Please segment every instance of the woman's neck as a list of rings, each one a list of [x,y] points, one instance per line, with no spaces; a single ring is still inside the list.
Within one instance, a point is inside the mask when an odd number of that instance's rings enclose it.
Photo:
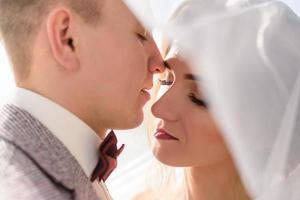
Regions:
[[[190,200],[245,200],[250,200],[241,182],[234,165],[231,159],[228,159],[214,165],[197,167],[192,167],[186,168],[185,173],[185,182],[186,180],[185,189],[185,199]]]

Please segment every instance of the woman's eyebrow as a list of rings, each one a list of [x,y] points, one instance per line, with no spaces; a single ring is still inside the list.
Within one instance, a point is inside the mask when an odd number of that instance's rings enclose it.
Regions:
[[[167,69],[171,69],[171,68],[168,62],[166,61],[164,61],[164,64]]]
[[[184,74],[184,79],[188,80],[199,81],[201,80],[200,77],[197,76],[193,74]]]

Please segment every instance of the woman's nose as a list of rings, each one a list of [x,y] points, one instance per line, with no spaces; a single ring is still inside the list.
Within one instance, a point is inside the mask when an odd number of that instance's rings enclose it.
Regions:
[[[151,110],[152,114],[157,118],[159,118],[168,121],[174,121],[177,119],[176,110],[176,99],[173,99],[171,96],[171,92],[170,94],[168,90],[164,95],[163,95],[152,105]]]

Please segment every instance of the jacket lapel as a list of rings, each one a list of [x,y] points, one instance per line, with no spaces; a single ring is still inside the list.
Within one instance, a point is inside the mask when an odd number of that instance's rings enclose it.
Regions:
[[[91,183],[76,160],[61,142],[41,123],[27,112],[13,105],[5,105],[0,111],[0,137],[13,144],[31,158],[52,181],[63,186],[74,193],[74,199],[99,199],[94,191]]]

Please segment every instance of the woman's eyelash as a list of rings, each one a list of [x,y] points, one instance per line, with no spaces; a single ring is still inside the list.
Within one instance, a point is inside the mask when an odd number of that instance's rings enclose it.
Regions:
[[[147,37],[145,35],[138,33],[137,34],[138,38],[142,41],[148,41]]]
[[[169,86],[173,84],[173,81],[161,80],[159,78],[159,81],[160,85]]]
[[[198,99],[195,95],[194,93],[190,93],[188,96],[192,102],[199,106],[206,108],[208,108],[208,106],[206,102],[202,99]]]

